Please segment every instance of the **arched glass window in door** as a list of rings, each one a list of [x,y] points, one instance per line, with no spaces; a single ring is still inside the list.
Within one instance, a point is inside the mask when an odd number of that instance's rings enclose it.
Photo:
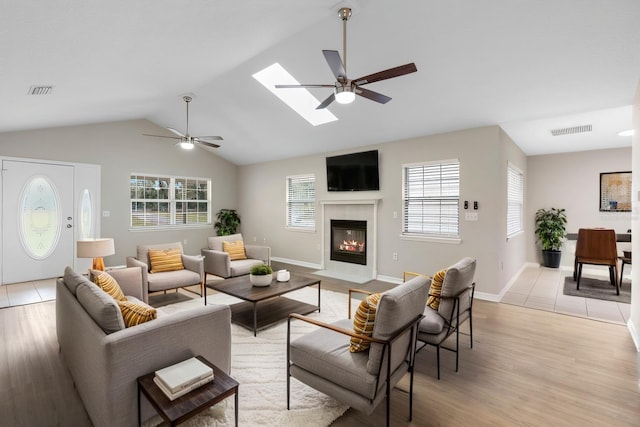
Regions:
[[[93,223],[93,211],[92,198],[89,189],[84,189],[81,194],[78,209],[78,217],[80,220],[79,225],[79,233],[78,240],[84,240],[93,238],[93,232],[94,228]]]
[[[46,176],[36,175],[29,179],[23,188],[19,206],[20,210],[19,221],[20,240],[27,254],[35,259],[45,259],[53,252],[59,241],[62,226],[61,221],[59,196],[52,182]]]

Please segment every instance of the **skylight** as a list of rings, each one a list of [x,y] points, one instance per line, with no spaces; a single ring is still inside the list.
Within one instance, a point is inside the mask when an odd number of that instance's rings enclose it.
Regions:
[[[300,83],[292,76],[278,63],[274,64],[256,73],[252,76],[266,88],[311,124],[315,126],[338,120],[327,108],[316,110],[316,107],[321,103],[305,88],[276,89],[274,85],[279,84],[296,85]]]

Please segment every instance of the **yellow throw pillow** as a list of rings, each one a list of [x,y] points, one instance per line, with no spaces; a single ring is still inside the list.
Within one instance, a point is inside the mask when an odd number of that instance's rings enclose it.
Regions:
[[[157,314],[156,309],[145,304],[131,301],[125,301],[119,301],[118,302],[124,321],[126,327],[131,327],[157,318]]]
[[[223,241],[223,251],[229,253],[231,261],[238,260],[242,260],[247,259],[246,255],[243,241],[229,242]]]
[[[149,249],[149,257],[151,265],[151,273],[172,271],[185,269],[182,260],[182,254],[180,248],[176,248],[174,249],[167,249],[163,250]]]
[[[427,301],[427,305],[433,309],[438,310],[442,288],[442,286],[446,273],[446,268],[436,273],[432,278],[431,285],[429,291],[429,296]]]
[[[93,278],[94,283],[117,301],[126,301],[126,298],[119,285],[115,279],[112,276],[105,272],[94,270],[92,270]]]
[[[362,300],[354,316],[354,332],[362,335],[371,336],[373,331],[377,308],[381,295],[380,293],[373,293]],[[367,350],[370,346],[370,342],[357,338],[351,337],[349,352],[359,352]]]

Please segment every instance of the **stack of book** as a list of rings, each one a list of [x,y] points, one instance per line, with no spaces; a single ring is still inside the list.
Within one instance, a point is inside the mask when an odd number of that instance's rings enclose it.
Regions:
[[[154,382],[167,396],[172,401],[201,386],[214,380],[214,376],[213,369],[194,357],[184,361],[162,369],[155,372]]]

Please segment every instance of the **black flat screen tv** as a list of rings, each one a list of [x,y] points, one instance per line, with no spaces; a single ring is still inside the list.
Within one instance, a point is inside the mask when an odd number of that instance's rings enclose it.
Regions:
[[[375,191],[379,190],[379,171],[378,150],[370,150],[372,151],[361,152],[329,157],[326,158],[327,180],[328,191]]]

